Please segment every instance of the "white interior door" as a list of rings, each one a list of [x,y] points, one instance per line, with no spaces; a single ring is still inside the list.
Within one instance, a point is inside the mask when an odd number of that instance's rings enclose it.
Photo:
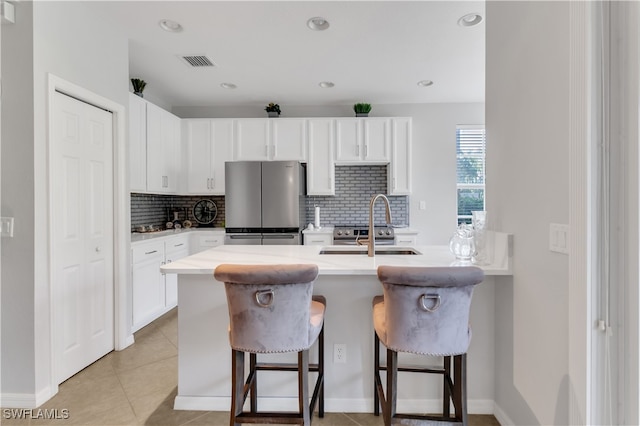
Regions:
[[[51,143],[51,204],[53,295],[55,301],[54,312],[55,361],[57,382],[63,381],[112,350],[114,346],[113,224],[113,118],[111,113],[62,94],[56,92],[53,107],[53,139]]]

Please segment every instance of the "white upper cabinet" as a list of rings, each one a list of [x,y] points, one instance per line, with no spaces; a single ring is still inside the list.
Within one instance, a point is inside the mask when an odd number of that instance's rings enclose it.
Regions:
[[[187,193],[194,194],[205,194],[210,192],[210,181],[212,174],[213,152],[211,120],[207,119],[188,119],[182,121],[184,143],[186,147],[186,165]]]
[[[238,119],[236,122],[236,131],[234,147],[235,154],[234,159],[238,161],[265,161],[269,159],[270,151],[269,123],[268,119]]]
[[[233,140],[233,129],[234,121],[230,119],[184,119],[183,124],[183,132],[186,149],[187,194],[212,194],[223,195],[225,186],[224,175],[224,162],[231,160],[231,152]]]
[[[147,190],[146,181],[147,177],[146,172],[146,111],[146,102],[138,96],[131,93],[129,95],[129,140],[130,190],[133,192],[143,192]]]
[[[411,195],[411,160],[412,138],[412,122],[411,118],[394,118],[391,120],[392,136],[391,147],[392,145],[391,160],[388,175],[388,193],[391,195]]]
[[[271,119],[237,119],[234,148],[234,161],[260,161],[283,160],[306,161],[306,119],[286,118],[273,118]]]
[[[211,194],[225,195],[225,162],[233,160],[234,121],[231,119],[215,119],[211,121],[212,129],[213,155],[212,172],[210,186]]]
[[[180,118],[152,104],[147,102],[146,115],[146,160],[147,191],[154,193],[176,193],[178,189],[178,181],[180,173]],[[132,167],[137,166],[132,163]]]
[[[336,162],[343,163],[385,163],[390,161],[390,119],[386,118],[340,118],[336,120]]]
[[[288,160],[307,161],[306,149],[307,143],[307,133],[306,129],[307,123],[307,119],[289,118],[276,118],[269,121],[271,129],[271,142],[269,159],[276,160]]]
[[[308,195],[335,195],[335,176],[334,153],[334,120],[330,119],[308,119],[308,135],[309,157],[307,167],[307,191]]]
[[[363,127],[363,138],[362,145],[364,150],[362,159],[365,161],[386,162],[390,162],[390,126],[391,120],[387,118],[361,118]]]

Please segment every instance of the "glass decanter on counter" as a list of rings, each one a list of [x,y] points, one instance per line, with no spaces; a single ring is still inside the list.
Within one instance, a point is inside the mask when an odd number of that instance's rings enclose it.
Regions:
[[[489,263],[487,247],[487,237],[486,233],[487,229],[487,211],[472,211],[472,225],[474,238],[475,248],[474,254],[472,256],[472,262],[477,265],[485,265]]]
[[[473,256],[475,252],[474,232],[472,224],[460,224],[451,238],[449,244],[450,251],[455,256],[458,261],[467,262],[471,262]]]

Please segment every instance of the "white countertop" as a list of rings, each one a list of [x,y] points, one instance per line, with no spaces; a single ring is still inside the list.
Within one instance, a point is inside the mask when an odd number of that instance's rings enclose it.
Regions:
[[[447,266],[459,264],[446,246],[422,246],[414,247],[422,254],[416,255],[377,255],[371,258],[365,254],[357,255],[350,254],[328,255],[318,254],[321,250],[328,247],[316,246],[274,246],[226,245],[209,249],[163,266],[161,270],[166,273],[211,275],[217,266],[224,263],[249,264],[296,264],[309,263],[318,265],[320,275],[375,275],[379,265],[412,266]],[[493,232],[491,239],[491,264],[480,267],[489,275],[511,275],[511,247],[512,235]],[[336,246],[327,246],[333,248],[358,250],[358,247]],[[400,248],[397,246],[380,246],[377,248]]]
[[[144,233],[139,233],[135,232],[131,234],[131,242],[134,243],[142,241],[146,241],[158,238],[178,235],[182,235],[190,233],[199,232],[218,233],[225,234],[225,228],[204,228],[197,227],[185,229],[183,228],[178,230],[172,229],[168,230]]]

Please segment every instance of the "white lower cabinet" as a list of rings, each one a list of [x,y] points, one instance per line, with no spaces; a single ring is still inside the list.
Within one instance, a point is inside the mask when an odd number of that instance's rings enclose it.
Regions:
[[[408,246],[413,247],[417,245],[417,241],[418,231],[413,230],[407,228],[400,230],[396,230],[394,244],[401,246]]]
[[[173,274],[163,275],[160,270],[161,266],[167,262],[175,261],[189,255],[189,242],[188,235],[183,235],[164,238],[159,238],[152,241],[137,243],[132,248],[132,333],[148,324],[177,305],[177,275]]]
[[[132,332],[135,332],[155,319],[164,312],[165,304],[165,277],[160,273],[160,268],[164,262],[164,241],[154,241],[136,245],[132,249],[132,282],[133,286],[132,297],[132,312],[133,316],[132,325]]]
[[[192,241],[193,253],[197,253],[206,250],[210,248],[219,246],[224,244],[225,236],[225,232],[211,232],[204,231],[200,232],[195,232]]]
[[[307,245],[326,246],[333,245],[333,227],[331,226],[317,230],[303,230],[303,244]]]
[[[178,237],[170,238],[165,241],[165,263],[170,263],[190,255],[190,247],[188,235]],[[177,306],[178,301],[177,274],[165,274],[165,307],[167,310]]]

